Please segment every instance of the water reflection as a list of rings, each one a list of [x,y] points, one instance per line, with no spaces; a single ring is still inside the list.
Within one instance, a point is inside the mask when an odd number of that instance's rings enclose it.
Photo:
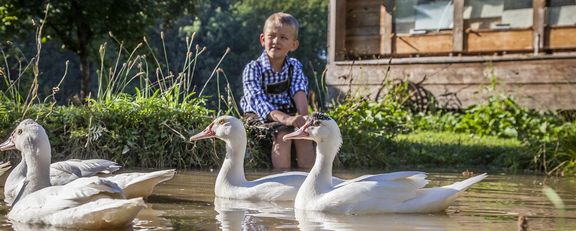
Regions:
[[[385,214],[357,216],[295,211],[292,202],[254,202],[214,198],[214,184],[217,171],[179,171],[173,180],[161,184],[147,200],[148,208],[141,212],[132,226],[121,230],[276,230],[281,229],[300,230],[440,230],[457,231],[468,230],[472,231],[483,230],[517,230],[517,220],[520,215],[528,216],[529,230],[576,230],[576,177],[548,178],[538,176],[493,174],[464,193],[446,212],[441,214],[418,215]],[[69,231],[50,227],[32,227],[20,224],[13,224],[5,217],[10,209],[0,202],[0,230],[42,230]],[[464,179],[459,173],[431,173],[429,177],[431,181],[430,187],[445,185]],[[541,191],[545,184],[555,190],[565,203],[566,210],[557,210]],[[345,179],[372,173],[364,171],[356,172],[338,172],[334,174]],[[246,178],[254,179],[273,173],[264,171],[262,172],[247,172]]]
[[[79,231],[78,229],[68,228],[61,228],[50,226],[42,226],[27,224],[19,223],[15,222],[10,224],[14,231]],[[128,227],[119,228],[115,229],[104,229],[107,231],[130,231],[134,230],[132,226],[128,226]]]
[[[141,210],[132,225],[125,227],[121,227],[113,229],[108,228],[102,230],[111,231],[122,231],[145,230],[164,230],[172,226],[171,222],[167,219],[162,217],[163,212],[150,208],[146,208]],[[79,231],[79,229],[69,228],[62,228],[58,227],[41,225],[29,224],[22,223],[5,220],[1,225],[7,228],[10,227],[16,231]],[[3,231],[7,229],[2,228]]]
[[[262,222],[262,218],[288,219],[292,219],[293,215],[293,202],[277,202],[257,201],[235,200],[220,198],[214,198],[214,208],[218,213],[215,218],[220,222],[221,230],[229,230],[233,231],[238,230],[267,230],[266,225]]]
[[[298,227],[301,230],[379,230],[383,229],[392,230],[449,230],[458,225],[450,217],[445,214],[384,214],[362,215],[355,215],[333,214],[320,212],[300,210],[295,210],[295,217],[299,224]]]

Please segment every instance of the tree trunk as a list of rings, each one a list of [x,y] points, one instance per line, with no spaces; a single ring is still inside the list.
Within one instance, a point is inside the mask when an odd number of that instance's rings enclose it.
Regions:
[[[80,68],[81,86],[80,99],[82,103],[85,103],[85,99],[90,96],[90,76],[89,65],[88,56],[86,52],[85,51],[79,53],[80,63]]]
[[[75,15],[74,20],[77,20],[76,25],[77,23],[76,33],[78,41],[77,45],[77,51],[79,56],[80,62],[80,68],[81,86],[80,99],[82,103],[86,103],[85,99],[90,96],[90,78],[90,68],[89,55],[88,53],[90,42],[92,38],[92,33],[88,23],[84,22],[84,15],[81,14],[82,10],[78,0],[70,2],[72,3],[72,9],[79,15]]]

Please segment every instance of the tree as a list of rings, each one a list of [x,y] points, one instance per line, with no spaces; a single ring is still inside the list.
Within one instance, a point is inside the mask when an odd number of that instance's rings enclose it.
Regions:
[[[125,41],[128,44],[138,41],[145,35],[150,27],[157,24],[169,25],[183,15],[192,13],[198,0],[109,0],[87,1],[78,0],[60,1],[32,0],[28,1],[14,0],[4,0],[0,7],[0,39],[11,35],[9,29],[30,28],[32,20],[40,21],[46,15],[44,39],[55,39],[60,41],[64,47],[78,55],[80,62],[80,70],[81,86],[80,99],[90,96],[90,84],[91,80],[89,67],[94,55],[98,53],[96,49],[101,41],[107,36],[109,32],[121,41]]]

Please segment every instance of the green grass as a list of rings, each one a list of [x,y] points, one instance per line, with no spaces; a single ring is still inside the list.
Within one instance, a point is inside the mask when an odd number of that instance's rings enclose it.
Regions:
[[[502,169],[516,169],[521,166],[526,166],[531,160],[531,155],[528,154],[528,150],[518,139],[500,138],[492,136],[484,136],[480,137],[468,134],[449,132],[415,131],[408,134],[400,134],[393,139],[389,161],[395,165],[404,165],[424,167],[457,168]]]

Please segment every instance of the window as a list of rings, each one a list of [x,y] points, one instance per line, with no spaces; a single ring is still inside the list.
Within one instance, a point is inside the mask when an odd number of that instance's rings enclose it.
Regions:
[[[548,11],[548,20],[547,24],[553,26],[565,26],[572,25],[572,26],[576,25],[576,14],[573,12],[576,12],[576,0],[550,0],[550,5]]]
[[[521,28],[528,28],[532,26],[533,11],[532,0],[465,0],[464,11],[464,16],[463,14],[465,28],[469,28],[474,30],[483,29],[498,29]]]
[[[397,0],[394,20],[395,32],[399,34],[422,34],[432,32],[438,32],[445,29],[451,29],[453,26],[453,6],[452,1],[448,0]]]

